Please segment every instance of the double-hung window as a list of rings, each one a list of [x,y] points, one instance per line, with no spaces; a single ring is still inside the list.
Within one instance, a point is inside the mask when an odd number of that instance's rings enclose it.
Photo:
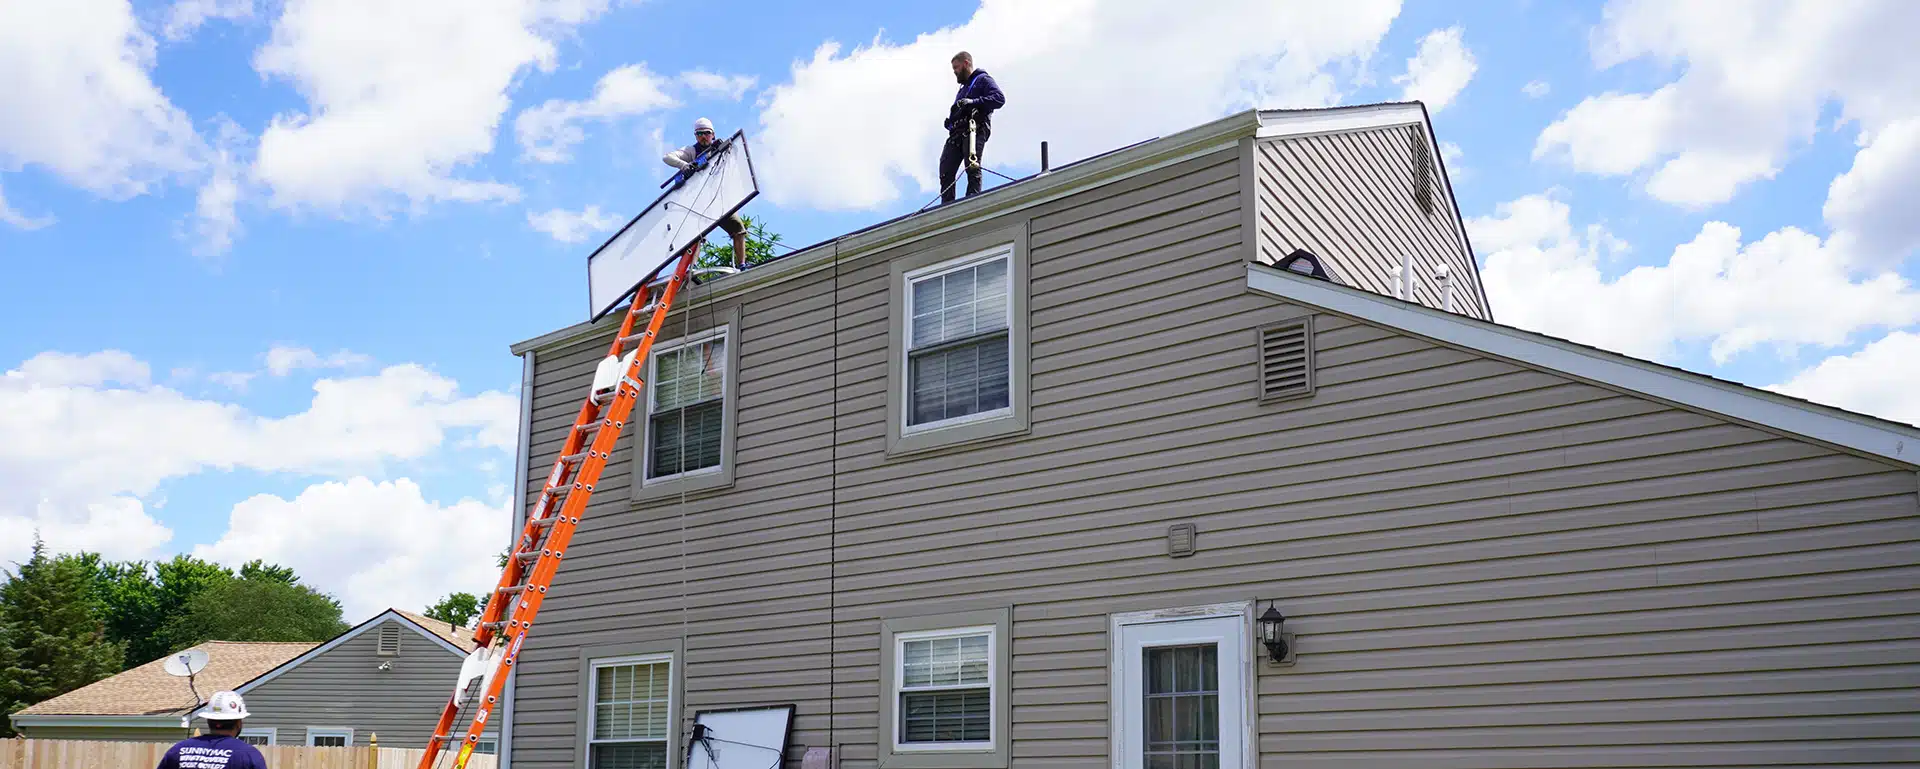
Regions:
[[[646,463],[648,482],[719,472],[723,462],[727,392],[729,335],[724,327],[654,352],[650,366]]]
[[[657,654],[593,661],[588,722],[588,769],[665,769],[669,762],[669,739],[675,722],[672,698],[672,655]]]
[[[907,276],[906,426],[910,432],[1006,415],[1010,411],[1011,337],[1010,265],[1013,248],[1003,247],[953,263],[939,265]]]
[[[881,733],[879,765],[884,769],[976,769],[1007,766],[1010,707],[1007,700],[1009,611],[1002,608],[942,615],[883,619]]]
[[[306,732],[306,746],[321,747],[350,747],[353,743],[353,729],[344,727],[307,727]]]

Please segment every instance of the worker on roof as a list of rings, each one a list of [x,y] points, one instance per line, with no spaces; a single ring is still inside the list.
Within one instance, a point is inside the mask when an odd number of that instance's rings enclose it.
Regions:
[[[214,694],[206,706],[193,715],[206,719],[207,733],[193,736],[174,744],[163,756],[156,769],[266,769],[265,757],[252,745],[239,739],[245,718],[250,714],[238,692],[221,691]]]
[[[960,86],[944,123],[948,135],[940,161],[941,200],[944,204],[955,201],[956,171],[963,162],[967,165],[968,196],[978,193],[982,185],[982,170],[979,160],[991,131],[991,114],[1005,105],[1005,97],[998,85],[986,71],[975,68],[971,54],[963,50],[951,58],[952,70]]]
[[[663,156],[663,162],[677,169],[683,177],[689,178],[704,168],[711,159],[710,155],[724,149],[725,144],[716,142],[713,124],[709,119],[702,117],[696,120],[694,127],[695,143],[675,150]],[[744,222],[735,214],[729,214],[717,224],[732,237],[735,268],[744,268],[746,256],[746,230]]]

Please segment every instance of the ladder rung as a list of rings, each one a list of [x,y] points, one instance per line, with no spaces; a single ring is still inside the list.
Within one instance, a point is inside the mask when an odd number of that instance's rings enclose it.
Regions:
[[[576,432],[585,432],[599,429],[602,425],[602,421],[595,420],[587,423],[577,425],[572,429]]]
[[[560,457],[561,461],[571,464],[584,459],[588,456],[588,452],[581,452],[579,453],[571,454]]]
[[[434,739],[442,741],[451,741],[453,735],[447,734],[437,734],[433,736],[433,740]]]
[[[517,560],[529,562],[536,560],[540,557],[541,553],[538,551],[528,551],[516,555]]]
[[[497,621],[493,622],[480,623],[481,628],[496,630],[502,629],[509,624],[505,621]]]
[[[561,517],[556,515],[535,519],[530,523],[539,528],[547,528],[552,526]]]
[[[527,585],[523,584],[507,587],[497,588],[496,593],[504,595],[510,595],[522,592],[527,588]]]

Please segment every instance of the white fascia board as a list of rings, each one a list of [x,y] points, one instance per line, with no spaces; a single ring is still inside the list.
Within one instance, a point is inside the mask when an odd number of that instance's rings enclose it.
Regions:
[[[1265,139],[1363,130],[1402,125],[1424,124],[1426,120],[1424,111],[1419,103],[1396,103],[1306,111],[1261,112],[1259,118],[1260,125],[1254,136],[1259,139]]]
[[[1797,436],[1908,467],[1920,466],[1920,430],[1663,366],[1556,339],[1313,279],[1287,274],[1264,265],[1248,265],[1248,289],[1401,331],[1444,344],[1467,349],[1792,436]]]

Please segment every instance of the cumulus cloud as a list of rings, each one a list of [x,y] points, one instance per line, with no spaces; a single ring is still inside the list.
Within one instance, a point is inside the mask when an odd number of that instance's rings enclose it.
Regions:
[[[273,23],[271,38],[254,56],[254,66],[263,76],[288,80],[308,102],[306,111],[275,116],[260,138],[253,174],[271,190],[275,205],[343,212],[362,210],[382,214],[401,201],[415,206],[437,201],[475,202],[518,199],[518,190],[500,182],[463,176],[466,168],[491,151],[499,124],[509,105],[508,90],[528,69],[552,70],[557,55],[553,39],[606,10],[606,0],[502,0],[480,4],[456,0],[287,0]]]
[[[207,21],[219,19],[236,20],[250,18],[254,11],[252,0],[179,0],[168,9],[162,32],[170,40],[181,40],[188,37]]]
[[[217,120],[217,139],[209,158],[209,172],[196,197],[192,223],[194,250],[197,255],[206,256],[222,254],[229,250],[241,229],[236,209],[244,190],[244,161],[241,156],[250,138],[238,124],[223,116]]]
[[[294,568],[306,582],[333,593],[342,603],[347,618],[364,618],[390,607],[416,610],[455,590],[484,594],[498,577],[494,558],[510,537],[511,516],[507,505],[465,499],[446,505],[427,499],[418,484],[408,479],[376,482],[364,476],[311,485],[290,499],[264,493],[242,501],[232,509],[226,532],[215,542],[194,548],[193,555],[233,566],[258,558]]]
[[[0,222],[22,230],[33,230],[52,225],[57,220],[51,215],[34,216],[20,212],[9,205],[5,197],[4,190],[0,190]]]
[[[274,345],[265,355],[266,370],[275,377],[286,376],[301,369],[339,369],[363,366],[371,363],[372,359],[366,355],[340,350],[323,357],[307,347],[284,345]]]
[[[648,70],[643,62],[615,68],[600,78],[591,97],[580,101],[554,99],[520,112],[515,121],[515,130],[525,159],[543,163],[565,162],[571,159],[571,148],[585,139],[585,133],[580,124],[590,120],[606,121],[672,107],[678,104],[665,90],[668,81]]]
[[[1855,158],[1852,167],[1833,181],[1822,213],[1834,231],[1833,238],[1838,247],[1866,265],[1895,266],[1920,246],[1920,215],[1916,215],[1913,201],[1920,200],[1920,116],[1892,123],[1868,138]]]
[[[1399,10],[1398,0],[1368,0],[1336,4],[1299,0],[1229,0],[1197,14],[1192,7],[1149,0],[1032,2],[986,0],[965,23],[894,43],[879,37],[851,48],[831,40],[792,65],[789,79],[763,91],[760,135],[754,148],[764,190],[776,204],[864,210],[935,190],[943,120],[956,88],[947,62],[956,51],[966,50],[1001,83],[1009,103],[994,117],[994,133],[982,161],[1002,170],[1037,167],[1037,142],[1049,139],[1056,158],[1075,159],[1178,130],[1245,108],[1323,106],[1340,99],[1337,67],[1358,68],[1370,58]]]
[[[1837,407],[1920,426],[1920,388],[1913,387],[1913,382],[1920,381],[1920,333],[1895,331],[1849,355],[1833,356],[1768,389]]]
[[[1422,39],[1414,56],[1408,60],[1406,73],[1393,79],[1395,83],[1404,85],[1402,99],[1423,101],[1431,111],[1436,112],[1448,106],[1468,84],[1477,70],[1477,64],[1471,52],[1464,43],[1462,28],[1455,26],[1431,32]]]
[[[758,78],[750,75],[725,75],[699,70],[680,73],[679,80],[701,97],[737,101],[744,97],[745,92],[757,84]]]
[[[210,471],[243,470],[343,477],[378,473],[397,463],[421,460],[452,444],[510,452],[516,435],[517,399],[498,390],[464,396],[454,381],[415,364],[394,365],[368,376],[318,380],[306,410],[284,416],[262,416],[235,404],[195,398],[152,382],[149,365],[126,353],[112,350],[83,355],[43,352],[0,376],[0,533],[42,530],[57,549],[71,549],[102,541],[117,542],[114,557],[132,557],[165,544],[164,527],[145,516],[143,504],[164,481]],[[28,539],[0,536],[0,560],[19,556]]]
[[[1764,5],[1764,11],[1740,0],[1676,3],[1660,0],[1618,0],[1607,7],[1594,39],[1594,61],[1601,69],[1640,59],[1674,66],[1678,79],[1645,93],[1610,92],[1588,97],[1541,132],[1533,156],[1554,159],[1581,171],[1604,175],[1644,174],[1645,190],[1658,199],[1691,208],[1729,201],[1743,185],[1776,176],[1795,146],[1814,138],[1824,108],[1836,103],[1839,116],[1871,136],[1895,121],[1920,114],[1920,91],[1910,86],[1920,75],[1920,58],[1910,54],[1909,31],[1920,24],[1920,5],[1900,0],[1849,2],[1791,0]]]
[[[1902,277],[1889,271],[1859,277],[1845,258],[1814,235],[1789,226],[1747,243],[1738,228],[1722,222],[1708,222],[1692,240],[1675,248],[1664,264],[1640,265],[1609,279],[1601,266],[1627,247],[1599,224],[1575,231],[1568,204],[1549,195],[1532,195],[1498,205],[1495,215],[1467,222],[1474,243],[1483,256],[1482,281],[1503,322],[1648,359],[1671,359],[1681,343],[1706,342],[1717,364],[1763,344],[1788,353],[1803,346],[1840,347],[1864,330],[1920,323],[1920,293]]]
[[[157,42],[139,26],[128,0],[67,0],[63,2],[0,2],[0,72],[14,74],[0,91],[0,171],[36,165],[71,184],[109,198],[121,199],[146,192],[155,182],[199,168],[199,140],[186,114],[175,106],[151,79]]]
[[[622,223],[621,218],[602,212],[598,205],[589,205],[580,211],[575,212],[557,208],[538,213],[528,212],[528,223],[535,229],[545,233],[557,241],[564,243],[576,243],[583,242],[596,233],[610,232]]]

